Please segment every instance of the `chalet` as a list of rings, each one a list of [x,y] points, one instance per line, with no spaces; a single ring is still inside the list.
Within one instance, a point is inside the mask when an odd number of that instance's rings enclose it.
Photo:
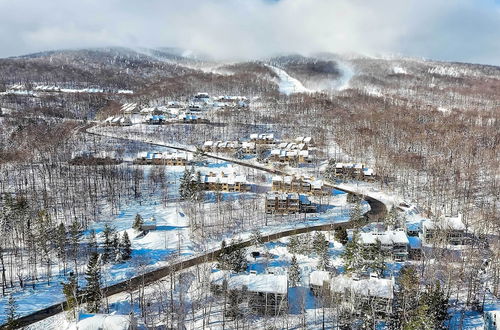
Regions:
[[[140,230],[142,231],[145,231],[156,230],[156,219],[153,217],[151,217],[143,222],[144,223],[140,226]]]
[[[369,181],[373,181],[377,178],[374,170],[365,166],[365,165],[358,163],[336,163],[333,170],[334,172],[334,176],[339,178],[346,179],[355,179]]]
[[[153,125],[159,125],[164,124],[167,120],[167,118],[163,115],[153,115],[149,117],[148,118],[148,124]]]
[[[202,185],[204,190],[212,191],[235,192],[245,192],[251,190],[251,186],[247,181],[245,175],[226,174],[222,172],[218,174],[211,172],[207,175],[202,175],[200,178],[201,182],[198,183]]]
[[[311,158],[308,150],[299,150],[295,149],[291,150],[283,149],[276,148],[271,150],[271,153],[269,157],[269,161],[279,163],[296,163],[300,164],[305,163],[311,163]]]
[[[145,165],[155,165],[178,166],[185,166],[189,164],[189,158],[187,153],[176,152],[172,153],[148,152],[140,152],[134,162],[134,164]]]
[[[333,274],[327,271],[315,270],[310,273],[309,278],[309,287],[313,294],[317,295],[322,293],[322,291],[331,289],[330,288]]]
[[[462,215],[460,214],[456,217],[442,217],[441,219],[434,221],[428,220],[423,222],[423,234],[424,242],[430,242],[434,238],[440,234],[446,237],[448,243],[452,245],[460,245],[464,244],[464,240],[466,231],[466,228],[462,220]]]
[[[409,255],[408,255],[410,260],[421,260],[422,254],[422,243],[420,237],[410,236],[408,237],[409,245]]]
[[[385,317],[392,313],[392,309],[394,297],[394,278],[388,279],[377,278],[371,277],[367,278],[349,277],[345,275],[341,275],[332,278],[330,286],[333,295],[340,299],[342,305],[353,311],[357,311],[360,313],[363,311],[369,311],[381,317]]]
[[[332,195],[332,188],[327,187],[325,184],[323,180],[315,180],[311,182],[311,194],[315,196],[327,196]]]
[[[256,154],[256,143],[254,142],[250,142],[246,141],[241,144],[241,149],[244,154]]]
[[[215,152],[228,153],[237,151],[240,147],[240,145],[238,141],[206,141],[201,149],[205,152]]]
[[[250,137],[250,141],[255,143],[256,144],[275,144],[274,134],[270,133],[264,133],[262,134],[251,134]]]
[[[314,141],[313,141],[312,137],[304,137],[300,136],[302,137],[298,137],[295,139],[295,143],[300,144],[304,144],[309,147],[314,145]]]
[[[311,193],[311,183],[303,178],[304,177],[297,178],[293,176],[274,176],[272,179],[272,191],[288,192],[297,193]]]
[[[225,287],[228,291],[239,292],[243,292],[249,308],[254,311],[264,315],[273,316],[283,314],[288,312],[288,304],[287,300],[288,292],[288,280],[287,275],[263,274],[231,274],[225,271],[217,271],[212,273],[210,277],[211,289],[216,293],[222,293]]]
[[[265,206],[266,214],[294,214],[300,212],[300,203],[299,194],[295,193],[287,193],[267,192],[265,200]]]
[[[301,213],[312,213],[316,212],[316,206],[312,204],[306,195],[300,195],[297,193],[289,193],[267,192],[265,200],[265,208],[266,214],[279,214],[283,215]]]
[[[404,229],[398,229],[394,230],[390,230],[381,232],[377,231],[369,232],[360,232],[360,243],[366,248],[372,247],[376,245],[380,242],[381,248],[385,255],[390,257],[396,261],[403,261],[408,259],[409,241],[407,237]]]

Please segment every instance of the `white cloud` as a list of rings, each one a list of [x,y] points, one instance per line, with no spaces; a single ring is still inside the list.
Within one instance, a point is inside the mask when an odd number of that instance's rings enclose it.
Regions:
[[[377,0],[283,0],[279,1],[259,0],[109,0],[105,1],[89,0],[74,1],[62,0],[40,1],[20,1],[0,0],[0,56],[8,56],[48,49],[99,46],[141,46],[150,47],[173,46],[198,50],[222,58],[248,58],[268,56],[278,53],[294,52],[307,53],[321,51],[375,53],[401,53],[406,55],[430,57],[438,59],[500,64],[500,45],[497,40],[500,29],[500,6],[493,0]]]

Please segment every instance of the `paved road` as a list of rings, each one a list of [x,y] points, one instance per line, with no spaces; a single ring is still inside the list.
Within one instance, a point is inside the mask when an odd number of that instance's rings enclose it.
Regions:
[[[221,253],[221,249],[216,249],[201,255],[178,261],[163,267],[104,288],[103,292],[106,297],[123,292],[130,288],[136,288],[141,285],[147,285],[167,276],[173,272],[177,272],[196,265],[212,261]],[[337,227],[350,228],[350,222],[341,222],[343,223],[326,224],[311,226],[304,225],[304,227],[289,229],[271,234],[262,236],[262,241],[267,242],[276,240],[280,238],[313,231],[328,231]],[[24,327],[62,312],[66,305],[66,301],[53,305],[28,315],[18,318],[18,323],[19,327]],[[374,220],[385,215],[387,211],[386,205],[375,198],[368,196],[362,196],[369,204],[371,209],[365,214],[369,220]],[[208,154],[205,155],[209,158],[232,162],[240,165],[275,174],[286,175],[284,172],[244,162]],[[186,148],[178,147],[155,143],[145,142],[151,144],[189,152],[194,152]],[[234,245],[239,248],[246,247],[253,245],[253,240],[245,240]],[[351,191],[331,185],[334,188],[346,192],[356,194],[356,192]],[[100,135],[98,134],[89,132],[89,134]],[[116,138],[121,139],[129,140],[124,138]]]

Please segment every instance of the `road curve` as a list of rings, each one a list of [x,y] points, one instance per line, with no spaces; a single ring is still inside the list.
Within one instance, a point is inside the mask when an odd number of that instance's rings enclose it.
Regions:
[[[102,290],[105,297],[124,292],[130,288],[135,288],[141,285],[148,285],[171,274],[199,264],[214,261],[221,252],[220,248],[198,256],[194,256],[185,260],[181,260],[166,266],[160,268],[115,284],[107,287]],[[262,242],[267,242],[276,240],[285,237],[313,231],[327,231],[332,230],[338,227],[345,228],[350,228],[350,222],[345,222],[301,227],[282,231],[262,236]],[[68,302],[64,301],[27,315],[17,319],[17,326],[21,328],[55,315],[64,311]],[[387,212],[387,208],[384,203],[377,199],[369,196],[359,196],[366,200],[370,206],[370,210],[364,214],[368,220],[374,220],[384,216]],[[236,164],[275,174],[286,175],[285,172],[267,168],[252,164],[209,154],[204,154],[209,158],[232,162]],[[238,248],[249,247],[255,243],[250,239],[233,244]],[[161,146],[188,152],[194,152],[186,148],[172,146],[149,142],[145,142],[154,145]],[[359,195],[355,192],[333,186],[332,184],[331,187],[348,193]],[[88,132],[89,134],[100,135],[92,132]],[[131,140],[133,139],[118,138],[117,139]]]

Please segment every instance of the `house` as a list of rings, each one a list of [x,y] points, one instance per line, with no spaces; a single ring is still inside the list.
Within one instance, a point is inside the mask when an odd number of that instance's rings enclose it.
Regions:
[[[361,232],[360,235],[360,242],[365,248],[369,248],[375,246],[380,242],[381,249],[384,253],[386,255],[390,257],[396,261],[403,261],[408,259],[409,241],[407,237],[404,229],[400,228],[401,229],[383,231]]]
[[[315,270],[310,273],[309,278],[309,287],[313,294],[317,295],[322,293],[326,290],[330,290],[330,287],[333,274],[328,271]]]
[[[312,204],[309,200],[306,195],[300,195],[297,193],[290,193],[268,192],[265,199],[265,208],[266,214],[279,214],[283,215],[301,213],[312,213],[316,212],[316,206]]]
[[[156,230],[156,219],[153,217],[151,217],[143,222],[144,223],[140,226],[140,230],[142,231],[145,231]]]
[[[409,245],[409,255],[408,255],[410,260],[421,260],[422,254],[422,243],[420,237],[410,236],[408,237]]]
[[[150,152],[140,152],[137,156],[133,163],[140,165],[154,165],[177,166],[185,166],[190,163],[188,154],[179,152],[170,153]]]
[[[238,141],[206,141],[202,147],[203,152],[214,152],[229,153],[237,151],[240,147],[240,145]]]
[[[295,142],[298,144],[304,144],[309,147],[314,145],[314,141],[313,141],[312,137],[306,137],[300,136],[295,139]]]
[[[160,125],[165,123],[166,121],[166,117],[163,115],[153,115],[148,118],[148,123],[151,125]]]
[[[460,214],[456,217],[442,217],[441,219],[434,221],[428,220],[423,222],[422,229],[423,227],[423,234],[424,242],[428,243],[434,238],[441,234],[445,237],[448,243],[452,245],[463,245],[466,231],[466,227],[462,220],[462,215]]]
[[[308,150],[299,150],[298,148],[290,149],[288,145],[285,145],[284,148],[278,148],[272,149],[269,157],[269,161],[273,162],[282,163],[295,163],[299,164],[304,163],[311,163],[311,158]]]
[[[256,154],[256,143],[254,142],[250,142],[246,141],[242,143],[241,148],[242,152],[245,154]]]
[[[300,213],[300,203],[299,194],[295,193],[287,193],[267,192],[265,200],[265,208],[266,214],[283,214],[281,215]]]
[[[78,319],[76,323],[76,329],[83,330],[109,329],[118,330],[133,330],[137,329],[137,321],[132,314],[128,315],[108,314],[79,314]]]
[[[392,308],[394,297],[394,278],[387,279],[371,277],[365,278],[359,278],[355,276],[351,277],[344,275],[340,275],[332,278],[330,288],[332,293],[340,302],[340,304],[354,312],[368,311],[381,317],[385,317],[392,313]]]
[[[419,222],[410,222],[406,223],[406,231],[408,236],[411,237],[418,237],[420,234],[422,229],[421,228],[421,221],[417,221]]]
[[[311,183],[302,177],[298,178],[294,176],[274,176],[272,179],[272,188],[271,186],[272,191],[288,192],[301,193],[310,193],[311,189]]]
[[[246,181],[246,176],[242,175],[228,174],[222,172],[218,174],[211,172],[207,175],[200,176],[200,180],[199,184],[201,184],[204,190],[212,191],[233,192],[245,192],[251,190],[251,185]]]
[[[250,137],[250,141],[255,143],[256,144],[273,144],[275,143],[274,134],[270,133],[265,133],[261,134],[251,134]]]
[[[332,195],[332,188],[326,186],[323,180],[315,180],[311,182],[311,194],[315,196],[327,196]]]
[[[244,273],[232,274],[226,271],[218,271],[211,273],[210,280],[212,291],[219,294],[223,292],[226,287],[228,291],[244,293],[244,298],[250,309],[261,314],[270,316],[283,314],[288,312],[288,304],[287,300],[288,292],[288,280],[287,275]]]
[[[376,174],[374,170],[365,166],[364,164],[358,163],[336,163],[333,170],[334,172],[334,176],[339,178],[348,179],[353,179],[369,181],[374,181],[376,178]]]
[[[493,310],[491,311],[485,311],[483,315],[484,323],[484,330],[500,330],[500,310]]]

